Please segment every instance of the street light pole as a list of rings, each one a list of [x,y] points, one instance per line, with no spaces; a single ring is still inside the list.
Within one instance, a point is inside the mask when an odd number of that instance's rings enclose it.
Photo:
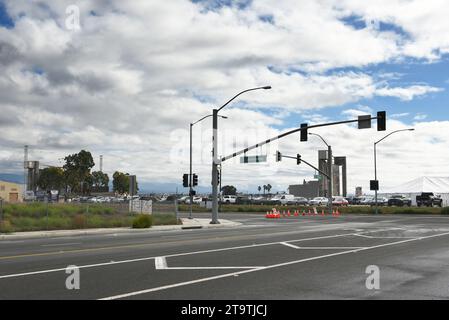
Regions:
[[[313,133],[309,133],[309,135],[314,135],[319,137],[324,143],[328,148],[328,161],[327,159],[328,165],[328,176],[329,174],[328,183],[328,201],[329,213],[331,216],[332,212],[332,204],[333,186],[333,182],[332,184],[333,178],[333,173],[332,154],[332,150],[331,146],[327,143],[321,135]]]
[[[411,129],[403,129],[394,131],[375,142],[374,143],[374,165],[375,177],[375,181],[377,181],[377,150],[376,148],[378,143],[379,143],[388,137],[395,133],[405,131],[412,131],[416,130],[413,128],[409,128]],[[376,187],[375,194],[375,214],[378,214],[378,191]]]
[[[219,163],[218,154],[218,112],[225,107],[232,101],[243,93],[256,90],[265,89],[263,90],[271,89],[271,86],[253,88],[242,91],[236,95],[228,101],[218,109],[213,109],[213,128],[213,139],[212,159],[213,157],[212,166],[212,219],[210,224],[219,224],[218,217],[218,170],[217,168]]]

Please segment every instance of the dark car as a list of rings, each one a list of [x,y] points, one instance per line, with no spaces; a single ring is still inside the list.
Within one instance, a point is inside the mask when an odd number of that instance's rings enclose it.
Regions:
[[[411,204],[411,199],[404,197],[406,196],[400,195],[396,195],[391,197],[388,199],[388,206],[409,206],[410,208]]]
[[[424,206],[431,207],[435,206],[442,207],[442,200],[441,196],[437,195],[434,195],[434,193],[425,192],[427,193],[421,193],[421,195],[416,196],[416,200],[418,208],[419,207]]]

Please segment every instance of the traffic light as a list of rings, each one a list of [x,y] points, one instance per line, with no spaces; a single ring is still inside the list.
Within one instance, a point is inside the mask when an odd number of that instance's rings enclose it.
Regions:
[[[278,151],[277,150],[276,157],[276,162],[280,162],[282,160],[282,156],[280,152]]]
[[[189,192],[189,196],[195,196],[196,195],[196,191],[194,190],[192,190]]]
[[[297,154],[297,165],[300,165],[301,163],[301,155],[299,154]]]
[[[189,176],[188,174],[184,174],[183,177],[183,187],[189,187],[189,183],[188,179],[189,181]]]
[[[373,191],[378,191],[379,189],[379,181],[377,180],[370,180],[370,190]]]
[[[217,185],[221,185],[220,184],[221,170],[217,170]]]
[[[379,111],[381,112],[377,112],[377,131],[385,131],[386,129],[386,112],[384,111]]]
[[[198,184],[198,175],[197,174],[193,174],[193,186],[197,186]]]
[[[302,125],[301,123],[301,128],[305,128],[303,129],[301,129],[300,141],[303,142],[308,140],[308,131],[307,129],[308,125],[307,123],[303,123]]]

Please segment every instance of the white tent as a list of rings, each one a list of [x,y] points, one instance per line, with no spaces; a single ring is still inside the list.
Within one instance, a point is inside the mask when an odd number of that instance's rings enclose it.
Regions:
[[[437,195],[441,195],[443,202],[443,206],[449,206],[449,177],[421,177],[391,188],[384,188],[379,191],[382,195],[402,194],[412,199],[412,205],[416,205],[416,196],[421,194],[423,192],[432,192]]]

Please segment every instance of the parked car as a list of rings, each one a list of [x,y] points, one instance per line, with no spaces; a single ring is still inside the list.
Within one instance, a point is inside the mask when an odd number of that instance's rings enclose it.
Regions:
[[[221,202],[223,203],[230,204],[235,204],[237,199],[237,196],[233,195],[226,195],[222,196],[222,198]]]
[[[294,195],[288,194],[280,196],[279,200],[281,205],[289,205],[296,204],[296,203]]]
[[[178,203],[182,204],[187,202],[185,201],[191,197],[189,196],[183,196],[178,199]]]
[[[26,202],[30,202],[38,200],[37,199],[35,193],[34,195],[34,191],[25,191],[24,198],[22,199]]]
[[[311,205],[317,205],[319,206],[328,205],[328,198],[322,197],[316,197],[309,201],[310,206]]]
[[[365,196],[367,197],[362,198],[359,203],[361,205],[372,205],[374,202],[374,197],[370,196]]]
[[[435,206],[442,207],[442,199],[440,195],[434,195],[434,193],[421,193],[421,195],[416,196],[416,200],[418,208],[419,207],[424,206],[431,207]]]
[[[203,198],[198,196],[194,196],[193,199],[193,204],[201,204],[203,200]],[[190,198],[187,198],[185,202],[186,204],[190,204]]]
[[[309,200],[307,198],[303,197],[295,197],[294,200],[296,205],[307,205],[309,204]]]
[[[391,196],[388,200],[388,206],[411,206],[411,199],[406,197],[403,195],[393,195],[395,196]]]
[[[336,196],[332,198],[332,204],[336,206],[347,206],[349,202],[343,197],[339,196]]]

